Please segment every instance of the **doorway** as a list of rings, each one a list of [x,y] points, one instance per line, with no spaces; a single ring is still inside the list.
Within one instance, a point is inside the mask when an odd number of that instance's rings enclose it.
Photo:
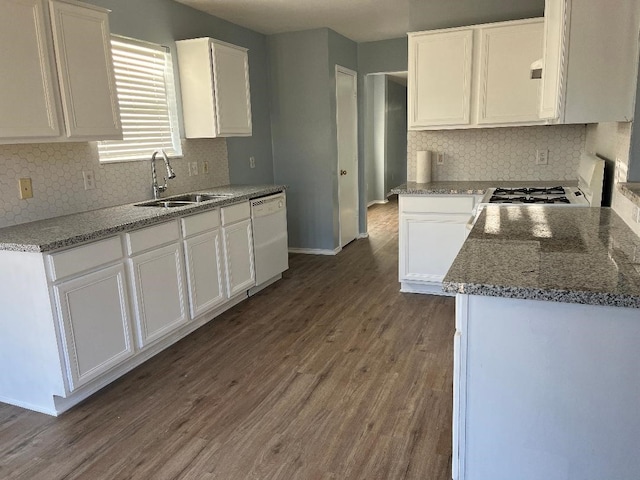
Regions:
[[[393,188],[407,182],[407,72],[402,72],[368,74],[365,80],[365,123],[364,136],[366,204],[370,206],[377,203],[385,203],[387,193]]]
[[[339,216],[339,235],[341,248],[358,237],[358,220],[359,216],[358,205],[358,173],[357,122],[357,74],[352,70],[336,65],[336,107],[337,139],[337,160]]]

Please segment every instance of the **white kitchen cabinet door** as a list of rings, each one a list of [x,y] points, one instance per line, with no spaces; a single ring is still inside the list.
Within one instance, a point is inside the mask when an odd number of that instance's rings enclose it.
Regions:
[[[182,263],[182,253],[179,243],[174,243],[130,258],[131,274],[135,290],[136,324],[140,349],[168,334],[188,321],[184,291],[184,277]]]
[[[253,245],[251,221],[252,220],[248,219],[243,221],[223,227],[224,249],[225,255],[227,282],[227,293],[229,297],[246,290],[255,285],[255,275]]]
[[[250,136],[252,132],[248,55],[248,50],[220,42],[212,41],[211,46],[213,65],[213,72],[215,95],[217,131],[219,136]]]
[[[0,50],[0,86],[0,143],[10,143],[14,140],[43,139],[60,137],[60,131],[57,104],[57,85],[49,40],[50,34],[46,16],[41,0],[3,0],[0,4],[0,44],[4,46]]]
[[[450,32],[435,31],[409,34],[408,100],[409,129],[438,125],[467,125],[470,121],[471,86],[473,43],[473,29],[463,29]]]
[[[55,300],[62,331],[65,360],[71,392],[132,356],[134,352],[129,315],[129,306],[127,294],[124,265],[119,264],[59,284],[54,286]]]
[[[400,242],[399,275],[401,282],[441,283],[445,275],[453,262],[466,238],[468,231],[466,225],[469,219],[470,214],[450,214],[446,215],[424,214],[402,214],[400,220],[400,227],[399,238]]]
[[[190,138],[207,138],[252,135],[252,125],[248,57],[248,51],[244,48],[209,38],[199,38],[175,42],[177,48],[185,130],[185,137]]]
[[[195,318],[223,303],[226,299],[223,274],[224,264],[222,257],[221,232],[219,228],[214,230],[188,239],[184,241],[191,317]]]
[[[530,79],[531,64],[542,57],[543,43],[543,19],[537,19],[515,25],[497,25],[480,29],[480,63],[478,124],[487,124],[530,122],[541,121],[539,117],[539,97],[540,81]]]
[[[55,54],[59,75],[67,137],[71,139],[122,139],[122,133],[111,53],[108,15],[105,10],[57,1],[50,1],[51,18],[54,40]]]
[[[543,59],[542,88],[540,115],[551,123],[572,124],[583,123],[628,122],[633,120],[638,72],[638,26],[640,22],[640,3],[636,0],[617,0],[615,4],[602,0],[545,0],[545,39]]]

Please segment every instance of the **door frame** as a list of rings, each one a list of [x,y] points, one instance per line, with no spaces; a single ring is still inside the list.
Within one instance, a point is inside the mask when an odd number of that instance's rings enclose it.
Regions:
[[[339,173],[340,169],[340,160],[339,143],[337,140],[340,126],[338,112],[338,85],[337,78],[339,73],[351,76],[353,80],[355,104],[355,109],[353,121],[355,124],[355,129],[356,135],[354,149],[355,147],[355,183],[356,203],[355,207],[356,215],[356,233],[355,240],[361,238],[360,225],[360,216],[361,212],[360,205],[360,191],[359,187],[360,173],[358,139],[358,76],[357,72],[337,64],[335,66],[335,87],[334,92],[336,104],[336,146],[337,150],[336,163],[336,177],[338,181],[337,187],[338,191],[338,237],[339,249],[342,249],[342,221],[340,208],[341,204],[340,191],[340,177]]]

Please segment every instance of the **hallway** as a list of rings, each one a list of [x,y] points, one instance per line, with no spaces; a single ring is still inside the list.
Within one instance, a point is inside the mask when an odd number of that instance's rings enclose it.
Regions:
[[[453,298],[400,294],[397,273],[397,201],[369,208],[369,238],[355,241],[334,257],[292,254],[284,279],[235,307],[56,419],[0,403],[0,477],[16,479],[215,479],[226,480],[271,479],[358,479],[377,480],[414,479],[443,480],[451,478],[452,350],[454,327],[454,303]]]

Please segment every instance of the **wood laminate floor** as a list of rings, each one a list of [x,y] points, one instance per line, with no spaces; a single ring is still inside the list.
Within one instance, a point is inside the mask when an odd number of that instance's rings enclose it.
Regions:
[[[264,479],[410,479],[443,480],[451,477],[452,341],[454,330],[454,304],[451,298],[400,294],[397,276],[397,202],[369,208],[369,238],[355,241],[334,257],[291,254],[290,267],[283,280],[240,304],[58,418],[54,418],[0,403],[0,479],[210,479],[233,480]]]

